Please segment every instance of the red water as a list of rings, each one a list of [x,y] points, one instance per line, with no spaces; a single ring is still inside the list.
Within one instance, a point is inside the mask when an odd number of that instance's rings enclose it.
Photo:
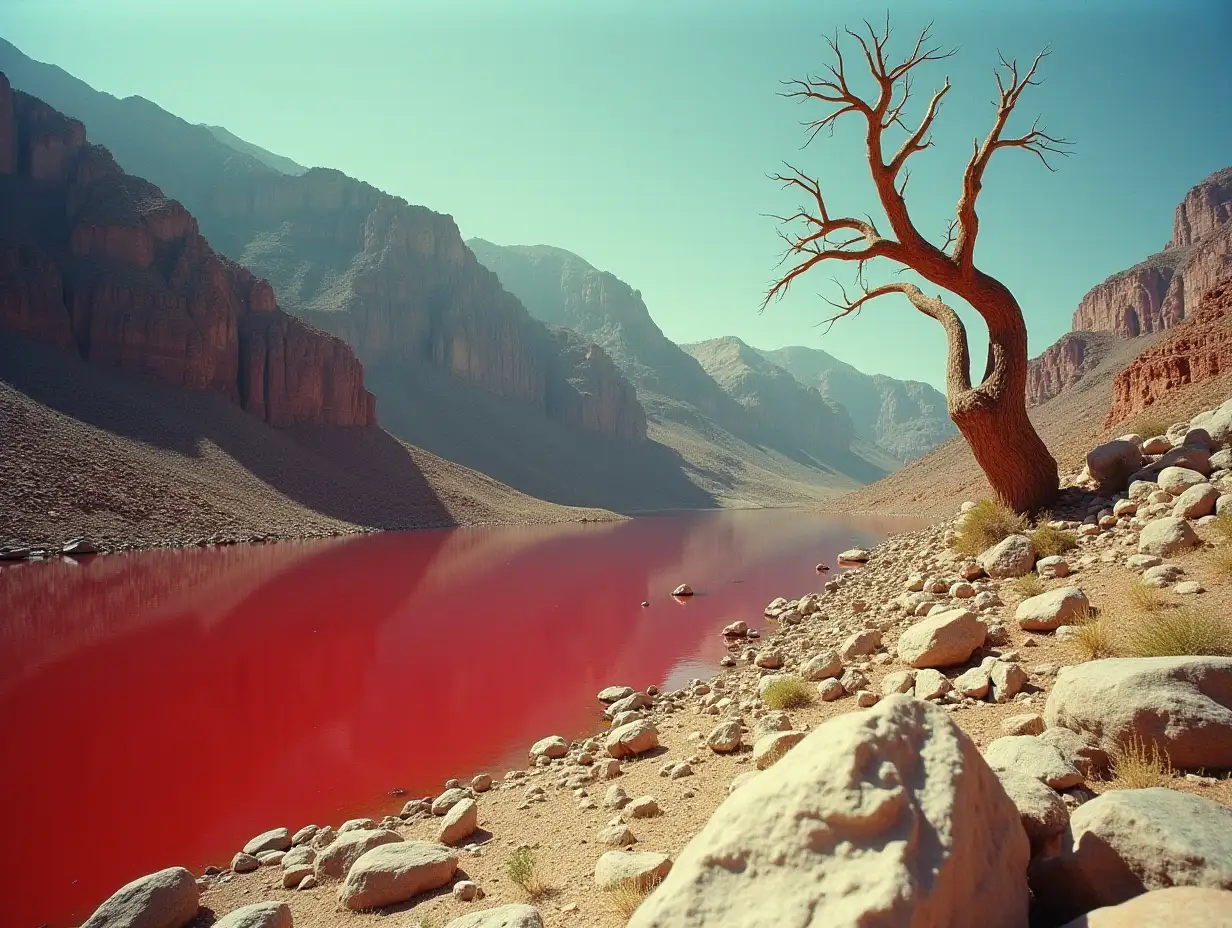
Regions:
[[[353,815],[380,816],[402,805],[386,793],[399,786],[413,796],[436,792],[447,778],[524,765],[528,746],[546,734],[583,735],[600,724],[595,692],[610,684],[674,686],[712,672],[724,650],[719,628],[738,617],[760,625],[763,606],[776,595],[795,597],[819,587],[815,563],[904,527],[903,521],[828,517],[799,511],[761,510],[654,516],[614,524],[447,530],[370,536],[327,542],[161,551],[22,565],[0,569],[0,717],[5,745],[0,770],[0,812],[7,833],[0,924],[8,928],[78,925],[102,899],[131,878],[171,865],[223,865],[250,836],[274,826],[337,823]],[[681,581],[699,594],[681,603],[667,595]]]

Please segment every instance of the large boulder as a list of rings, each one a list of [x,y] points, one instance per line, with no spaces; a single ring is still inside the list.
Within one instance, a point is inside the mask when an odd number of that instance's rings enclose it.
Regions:
[[[181,867],[172,867],[144,876],[123,886],[109,898],[87,919],[81,928],[182,928],[195,919],[198,910],[200,890],[191,872]]]
[[[611,757],[620,758],[638,755],[659,746],[658,730],[652,721],[645,719],[639,719],[611,730],[606,741],[606,750]]]
[[[1044,708],[1045,722],[1051,727],[1062,726],[1085,735],[1110,754],[1135,742],[1158,748],[1177,768],[1232,768],[1232,657],[1160,657],[1156,658],[1112,658],[1061,668]]]
[[[1142,450],[1139,444],[1123,439],[1115,439],[1093,448],[1088,454],[1086,459],[1088,473],[1097,481],[1101,490],[1114,492],[1126,489],[1129,476],[1142,466]]]
[[[339,902],[353,911],[378,908],[398,903],[447,884],[453,877],[459,861],[456,852],[442,844],[420,841],[402,841],[376,847],[362,855],[351,867],[339,892]]]
[[[1156,519],[1147,523],[1140,532],[1138,548],[1139,553],[1166,557],[1183,550],[1196,546],[1201,540],[1186,519],[1173,516]]]
[[[1035,777],[1014,771],[997,771],[1000,781],[1007,794],[1018,810],[1023,827],[1033,849],[1041,848],[1048,840],[1064,832],[1069,819],[1068,808],[1059,793]]]
[[[353,864],[363,855],[376,847],[402,841],[402,836],[392,830],[382,829],[365,830],[361,829],[340,834],[334,842],[320,851],[314,862],[314,870],[318,879],[326,878],[339,879],[345,876]]]
[[[1030,884],[1038,904],[1058,921],[1076,917],[1098,907],[1116,905],[1145,892],[1170,886],[1191,886],[1232,889],[1232,810],[1209,800],[1165,788],[1108,791],[1082,805],[1071,814],[1070,825],[1056,853],[1035,858],[1030,869]]]
[[[1216,409],[1201,413],[1192,418],[1189,423],[1191,428],[1202,428],[1208,433],[1212,449],[1232,445],[1232,399],[1229,399]]]
[[[213,928],[293,928],[293,918],[290,908],[285,902],[275,901],[267,901],[244,906],[229,913],[213,924]]]
[[[553,759],[564,757],[568,752],[568,743],[562,736],[551,736],[538,740],[530,749],[530,756],[532,761],[542,757]]]
[[[1166,926],[1170,928],[1228,928],[1232,923],[1232,891],[1184,886],[1160,889],[1144,893],[1118,905],[1093,910],[1065,924],[1062,928],[1148,928],[1152,926]]]
[[[268,831],[253,838],[244,846],[243,852],[253,856],[257,856],[264,852],[273,850],[280,851],[286,851],[292,847],[292,838],[287,828],[282,827]]]
[[[478,820],[477,816],[478,806],[473,799],[468,798],[461,801],[451,808],[441,821],[437,839],[440,843],[451,845],[458,843],[471,835],[478,828]]]
[[[1081,784],[1084,778],[1074,765],[1070,763],[1056,747],[1036,737],[1027,735],[1012,735],[995,739],[984,749],[984,759],[997,774],[1013,773],[1033,777],[1055,789],[1065,789]]]
[[[677,858],[670,874],[635,912],[629,928],[714,928],[792,925],[858,925],[873,928],[907,925],[987,926],[992,912],[1001,928],[1023,928],[1027,923],[1027,893],[1024,874],[1030,848],[1016,809],[974,745],[941,708],[904,696],[889,696],[867,711],[844,714],[826,721],[774,766],[750,779],[728,797]]]
[[[1169,466],[1162,469],[1157,476],[1158,487],[1174,495],[1179,495],[1191,487],[1206,484],[1206,480],[1203,474],[1185,467]]]
[[[511,904],[465,915],[448,922],[445,928],[544,928],[540,913],[532,906],[524,904]]]
[[[1078,587],[1060,587],[1028,598],[1019,603],[1015,611],[1015,618],[1021,629],[1031,631],[1051,631],[1063,625],[1071,624],[1089,608],[1089,602],[1084,592]]]
[[[897,653],[900,660],[914,668],[937,668],[955,666],[965,663],[973,651],[984,643],[987,626],[972,612],[962,608],[934,614],[911,626],[902,633],[897,643]]]
[[[665,854],[653,852],[610,851],[602,855],[596,863],[594,874],[595,884],[601,891],[614,889],[629,882],[644,891],[653,887],[669,873],[672,867],[672,860]]]
[[[1191,519],[1197,519],[1214,513],[1217,501],[1220,495],[1218,490],[1207,482],[1189,487],[1175,501],[1173,515],[1178,518]]]
[[[1011,535],[979,554],[978,561],[989,577],[1000,579],[1019,577],[1031,572],[1034,566],[1035,556],[1029,539],[1024,535]]]

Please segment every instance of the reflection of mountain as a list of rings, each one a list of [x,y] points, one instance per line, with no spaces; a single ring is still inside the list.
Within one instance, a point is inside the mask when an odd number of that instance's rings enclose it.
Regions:
[[[641,687],[668,679],[682,660],[718,657],[718,628],[733,615],[757,621],[768,598],[815,588],[814,562],[873,538],[863,526],[787,510],[654,517],[601,526],[520,527],[375,535],[331,544],[195,550],[100,558],[74,568],[41,563],[0,572],[0,602],[13,602],[18,579],[27,609],[18,633],[3,641],[16,681],[0,697],[9,761],[0,768],[0,793],[30,800],[13,806],[8,823],[27,842],[0,905],[0,924],[70,923],[126,879],[167,865],[221,863],[251,834],[279,824],[336,823],[351,813],[373,814],[397,804],[384,795],[394,785],[419,795],[438,789],[445,779],[524,760],[527,745],[549,733],[577,736],[598,723],[596,691],[616,681]],[[71,869],[45,866],[88,807],[95,839]],[[59,584],[75,569],[71,600],[38,595],[37,576]],[[681,606],[666,593],[686,579],[700,594]],[[52,623],[42,611],[78,615],[80,622]],[[173,817],[175,829],[153,827]]]

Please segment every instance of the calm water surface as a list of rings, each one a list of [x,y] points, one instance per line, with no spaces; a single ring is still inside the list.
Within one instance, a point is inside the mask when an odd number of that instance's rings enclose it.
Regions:
[[[767,601],[819,589],[818,561],[834,565],[837,552],[915,525],[904,520],[834,517],[788,509],[651,516],[616,524],[479,528],[378,535],[321,542],[148,552],[13,566],[0,570],[0,703],[5,759],[0,765],[0,809],[8,836],[0,926],[78,925],[100,901],[129,879],[165,866],[225,865],[251,835],[278,825],[335,824],[356,814],[378,817],[402,806],[387,791],[398,786],[413,796],[437,792],[446,779],[524,766],[528,745],[549,734],[580,735],[600,724],[596,691],[609,684],[674,686],[713,672],[725,651],[719,629],[739,617],[758,627]],[[699,595],[680,603],[667,594],[684,581]]]

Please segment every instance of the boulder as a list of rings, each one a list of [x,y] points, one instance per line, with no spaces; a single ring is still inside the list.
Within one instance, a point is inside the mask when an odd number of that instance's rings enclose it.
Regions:
[[[979,667],[975,667],[965,671],[953,680],[952,687],[963,695],[975,699],[983,699],[988,693],[990,686],[990,676],[986,669]]]
[[[868,550],[861,548],[852,548],[841,552],[838,556],[839,561],[846,561],[856,563],[865,563],[870,559],[871,555]]]
[[[649,852],[611,851],[602,855],[596,863],[594,874],[595,884],[600,890],[611,890],[630,882],[643,890],[648,890],[658,884],[672,869],[672,860],[666,854]]]
[[[1063,578],[1069,575],[1070,571],[1069,565],[1065,558],[1059,555],[1052,555],[1038,560],[1035,565],[1036,573],[1043,579],[1054,579]]]
[[[457,868],[458,858],[454,851],[440,844],[421,841],[401,841],[372,848],[357,859],[351,867],[339,892],[339,902],[352,911],[380,908],[402,902],[422,893],[444,886],[452,880]]]
[[[1088,454],[1086,460],[1088,472],[1103,492],[1125,490],[1130,476],[1142,466],[1142,449],[1137,443],[1123,439],[1115,439],[1093,448]]]
[[[181,867],[171,867],[139,878],[123,886],[110,897],[85,921],[82,928],[183,928],[195,919],[198,911],[200,890],[191,872]]]
[[[605,745],[607,752],[611,757],[620,758],[638,755],[659,746],[658,730],[651,720],[640,719],[610,730]]]
[[[1081,784],[1084,778],[1055,746],[1032,736],[1005,736],[994,740],[984,749],[984,758],[991,768],[999,773],[1012,773],[1034,777],[1056,790],[1064,789]]]
[[[1039,739],[1052,745],[1087,779],[1103,774],[1110,768],[1110,759],[1107,752],[1094,743],[1089,736],[1064,727],[1045,728]]]
[[[231,869],[236,873],[242,874],[256,871],[260,866],[260,860],[252,855],[240,851],[234,856],[231,863]]]
[[[753,753],[754,764],[758,770],[765,770],[776,763],[805,738],[807,733],[800,731],[786,731],[768,734],[758,739],[754,744]]]
[[[695,591],[687,584],[680,584],[673,590],[671,595],[681,597],[693,596]]]
[[[997,660],[988,667],[991,695],[994,702],[1005,703],[1021,692],[1029,681],[1028,676],[1019,664],[1006,661]]]
[[[473,799],[467,798],[453,806],[441,821],[437,837],[438,842],[448,845],[453,845],[458,843],[471,835],[478,828],[477,805]]]
[[[841,659],[850,660],[873,653],[881,645],[882,632],[878,629],[862,629],[850,635],[843,643],[840,649]]]
[[[1154,746],[1178,768],[1232,768],[1232,657],[1159,657],[1155,658],[1109,658],[1060,669],[1043,714],[1049,727],[1062,726],[1087,736],[1109,755],[1135,742]]]
[[[1028,538],[1024,535],[1011,535],[979,554],[978,561],[989,577],[1000,579],[1023,576],[1033,569],[1035,556]]]
[[[1034,850],[1041,848],[1049,839],[1061,834],[1069,821],[1069,811],[1062,797],[1053,789],[1034,777],[1015,771],[999,771],[998,775],[1002,786],[1018,811],[1023,828]]]
[[[293,920],[291,910],[285,902],[275,901],[267,901],[244,906],[225,915],[213,924],[213,928],[293,928]]]
[[[800,674],[805,681],[816,682],[841,675],[843,671],[843,663],[838,653],[832,650],[825,650],[808,659],[801,667]]]
[[[953,689],[951,683],[940,671],[930,668],[922,668],[915,675],[913,690],[915,697],[922,700],[936,699]]]
[[[268,831],[251,839],[242,850],[249,855],[257,856],[264,852],[273,850],[282,851],[290,850],[292,843],[292,838],[287,828],[283,827]]]
[[[444,928],[544,928],[540,913],[532,906],[524,904],[510,904],[482,911],[464,915],[449,922]]]
[[[1185,467],[1169,466],[1160,470],[1157,479],[1158,487],[1174,495],[1179,495],[1193,486],[1206,484],[1206,480],[1203,474]]]
[[[904,631],[897,642],[897,653],[900,660],[914,668],[937,668],[955,666],[966,662],[974,650],[984,643],[987,626],[972,612],[962,608],[934,614],[914,624]]]
[[[1232,810],[1206,799],[1166,788],[1111,790],[1085,803],[1071,813],[1070,824],[1056,853],[1035,858],[1028,874],[1037,903],[1057,921],[1071,919],[1096,908],[1119,904],[1148,891],[1176,885],[1232,889]]]
[[[597,696],[598,700],[606,704],[611,704],[632,695],[635,691],[630,687],[616,685],[607,687],[600,691]]]
[[[1008,717],[1002,721],[1002,730],[1009,735],[1029,735],[1033,736],[1042,734],[1045,729],[1043,717],[1036,712]]]
[[[1062,928],[1148,928],[1152,926],[1166,926],[1170,928],[1228,928],[1232,921],[1232,892],[1216,889],[1183,886],[1159,889],[1144,893],[1118,905],[1095,909],[1065,924]]]
[[[902,670],[900,671],[893,671],[885,675],[882,680],[881,689],[882,695],[889,695],[913,692],[915,675],[913,670]]]
[[[1138,548],[1139,553],[1166,557],[1199,544],[1200,540],[1193,528],[1185,519],[1173,516],[1156,519],[1147,523],[1140,532]]]
[[[1051,631],[1062,625],[1073,624],[1089,607],[1089,602],[1084,592],[1076,587],[1060,587],[1026,599],[1019,603],[1015,611],[1015,618],[1021,629],[1031,631]]]
[[[1207,482],[1187,488],[1175,501],[1173,515],[1178,518],[1191,519],[1197,519],[1214,513],[1217,501],[1220,495],[1218,490]]]
[[[382,845],[402,842],[402,838],[397,832],[383,829],[353,831],[339,835],[335,841],[321,851],[314,862],[314,871],[318,879],[326,878],[339,879],[345,876],[355,862],[366,853]]]
[[[728,753],[736,750],[740,747],[742,740],[742,730],[739,722],[733,720],[719,723],[707,736],[706,743],[715,753]]]
[[[568,752],[568,743],[562,736],[549,736],[536,742],[530,749],[530,756],[532,760],[542,757],[554,759],[564,757]]]
[[[1215,409],[1200,413],[1192,418],[1189,423],[1190,427],[1194,429],[1201,428],[1209,434],[1210,444],[1214,449],[1232,445],[1232,399],[1229,399]]]
[[[430,811],[433,815],[444,815],[458,803],[465,799],[470,797],[467,791],[459,787],[450,787],[432,801],[429,807]]]
[[[971,741],[942,709],[905,696],[891,696],[864,712],[842,714],[823,723],[774,767],[753,777],[732,792],[680,854],[665,880],[634,913],[628,928],[718,928],[754,925],[859,925],[863,928],[887,928],[909,924],[972,928],[989,925],[992,912],[1000,928],[1026,928],[1028,894],[1023,876],[1030,848],[1017,811]]]

